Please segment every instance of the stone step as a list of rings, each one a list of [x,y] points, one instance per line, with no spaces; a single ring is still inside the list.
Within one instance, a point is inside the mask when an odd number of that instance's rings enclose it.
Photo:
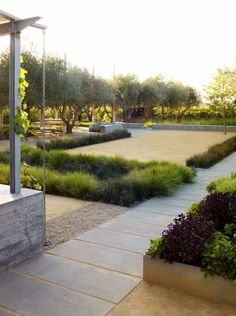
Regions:
[[[106,246],[79,240],[71,240],[50,250],[48,253],[60,256],[90,264],[104,268],[140,277],[142,276],[143,268],[143,258],[142,254],[139,254]]]

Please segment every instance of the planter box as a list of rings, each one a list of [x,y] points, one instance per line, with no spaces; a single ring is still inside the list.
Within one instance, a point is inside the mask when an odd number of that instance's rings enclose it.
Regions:
[[[43,218],[43,196],[42,192],[26,189],[22,189],[20,194],[10,194],[9,186],[4,185],[0,185],[0,264],[0,272],[8,268],[24,261],[41,252],[43,244],[43,233],[44,227]]]
[[[228,303],[236,305],[236,285],[232,281],[223,279],[222,277],[216,276],[210,276],[204,277],[204,273],[199,268],[194,266],[177,263],[170,264],[165,262],[159,259],[154,259],[150,257],[145,255],[143,259],[143,279],[151,283],[157,283],[166,287],[176,288],[184,291],[190,294],[212,300],[220,302]]]

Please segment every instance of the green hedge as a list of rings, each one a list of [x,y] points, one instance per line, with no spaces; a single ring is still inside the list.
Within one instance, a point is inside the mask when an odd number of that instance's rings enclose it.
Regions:
[[[190,167],[203,168],[208,168],[220,161],[235,151],[236,151],[236,136],[234,136],[221,143],[216,144],[212,146],[205,152],[201,154],[197,154],[191,157],[186,161],[186,165]]]
[[[230,177],[228,177],[220,178],[214,181],[209,183],[206,188],[207,191],[210,192],[218,192],[227,193],[231,192],[232,193],[236,193],[236,173],[232,173]]]
[[[192,170],[188,168],[174,163],[153,161],[145,163],[134,160],[128,160],[118,157],[111,157],[87,155],[80,154],[74,155],[59,151],[50,151],[46,153],[46,179],[47,193],[92,200],[121,205],[129,206],[137,201],[141,201],[146,198],[160,195],[167,195],[173,193],[180,184],[192,182],[194,174]],[[42,172],[41,167],[43,154],[42,149],[23,147],[22,152],[23,161],[30,165],[29,172],[34,178],[38,179],[40,185],[42,185]],[[0,183],[8,183],[9,179],[7,162],[9,157],[6,153],[0,152],[0,162],[5,162],[0,165]]]
[[[58,139],[54,139],[49,142],[45,143],[46,150],[59,149],[71,149],[73,148],[86,146],[110,141],[125,138],[131,137],[131,133],[130,133],[125,129],[120,129],[122,130],[117,130],[111,133],[105,134],[95,134],[87,136],[70,138],[64,137]],[[42,140],[37,142],[37,147],[42,149],[43,148],[43,144]]]

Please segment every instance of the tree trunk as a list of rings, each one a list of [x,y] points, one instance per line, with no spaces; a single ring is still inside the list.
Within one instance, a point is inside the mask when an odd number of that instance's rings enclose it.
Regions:
[[[73,125],[67,122],[66,125],[66,133],[68,134],[72,134]]]
[[[3,111],[0,111],[0,127],[4,126],[3,125]]]

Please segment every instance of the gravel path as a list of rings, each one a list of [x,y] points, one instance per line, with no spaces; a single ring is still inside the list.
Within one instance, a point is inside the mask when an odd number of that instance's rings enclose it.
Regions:
[[[84,207],[66,214],[53,219],[47,221],[47,238],[52,242],[52,246],[50,248],[54,247],[57,245],[74,238],[80,234],[85,232],[115,217],[119,215],[127,210],[127,208],[119,206],[102,203],[92,203],[89,205]]]

